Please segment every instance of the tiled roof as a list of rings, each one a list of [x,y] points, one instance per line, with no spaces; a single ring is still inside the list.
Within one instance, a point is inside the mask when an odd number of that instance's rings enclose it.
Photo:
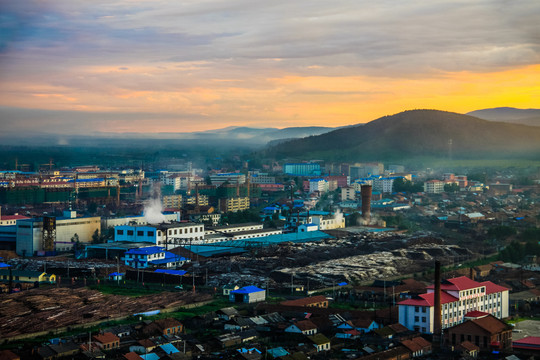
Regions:
[[[433,307],[435,303],[434,298],[436,293],[429,293],[425,294],[422,294],[417,297],[409,299],[403,301],[398,303],[398,305],[426,306]],[[444,292],[441,292],[441,304],[449,303],[453,302],[458,301],[458,299]]]
[[[479,318],[484,317],[490,314],[480,311],[471,311],[463,315],[467,318]]]
[[[466,350],[467,351],[471,352],[472,351],[478,351],[479,349],[479,347],[471,342],[467,341],[463,341],[459,346]]]
[[[448,279],[441,281],[441,290],[464,290],[481,287],[482,285],[476,281],[472,280],[465,276],[461,276],[456,278]],[[434,289],[435,285],[430,285],[427,289]]]
[[[93,336],[94,339],[99,342],[103,344],[106,344],[118,341],[119,343],[120,339],[117,336],[109,332],[106,332],[106,333]]]
[[[143,360],[138,354],[134,352],[132,352],[122,355],[128,360]]]
[[[506,330],[510,329],[510,326],[498,319],[491,315],[482,318],[471,320],[470,321],[492,334],[496,334]]]
[[[532,348],[539,349],[540,351],[540,337],[536,336],[529,336],[519,340],[513,341],[513,347],[528,348]]]
[[[312,321],[308,320],[297,321],[296,325],[300,330],[304,331],[308,330],[317,329],[317,327]]]
[[[509,289],[499,285],[493,283],[489,281],[486,281],[479,284],[486,287],[486,294],[496,293],[497,292],[508,291]]]
[[[182,323],[179,321],[173,318],[165,318],[167,319],[163,319],[155,320],[155,323],[162,329],[166,329],[175,327],[182,326]]]
[[[305,306],[318,303],[325,302],[327,301],[326,297],[322,295],[318,295],[316,296],[303,298],[292,300],[285,301],[281,302],[281,305],[290,306]]]
[[[408,348],[411,352],[416,352],[422,350],[422,346],[411,340],[405,340],[401,342],[402,344],[403,345]]]

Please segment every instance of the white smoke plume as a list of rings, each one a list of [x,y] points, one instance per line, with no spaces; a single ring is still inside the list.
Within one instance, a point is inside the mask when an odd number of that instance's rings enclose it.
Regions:
[[[145,220],[150,224],[154,224],[164,222],[166,221],[166,219],[162,212],[163,209],[161,201],[159,198],[153,198],[148,201],[145,206],[143,213]]]
[[[157,185],[152,187],[152,198],[146,202],[143,212],[144,217],[146,221],[150,224],[154,224],[163,222],[167,222],[165,216],[162,214],[163,208],[160,198],[161,198],[160,194],[161,194],[159,182]]]

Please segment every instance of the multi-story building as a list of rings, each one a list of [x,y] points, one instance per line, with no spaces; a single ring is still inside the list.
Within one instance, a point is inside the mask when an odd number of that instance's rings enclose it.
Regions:
[[[321,167],[319,163],[288,163],[284,165],[284,173],[289,175],[302,176],[321,176]]]
[[[203,224],[187,223],[173,223],[169,224],[163,224],[143,226],[133,226],[127,225],[115,227],[115,241],[146,242],[152,243],[158,246],[162,246],[166,248],[173,248],[179,246],[183,241],[190,240],[203,240],[205,232]]]
[[[275,184],[276,180],[275,176],[270,176],[266,173],[261,173],[257,171],[250,171],[249,174],[250,178],[250,182],[254,184]]]
[[[211,183],[214,185],[219,186],[226,182],[236,185],[239,184],[244,184],[246,181],[246,177],[244,174],[238,173],[219,173],[210,176]]]
[[[433,179],[435,180],[429,180],[424,183],[424,192],[430,194],[436,194],[441,193],[444,191],[444,187],[445,183],[444,181]]]
[[[464,276],[441,281],[441,323],[443,329],[462,323],[469,312],[481,311],[492,315],[500,319],[508,316],[509,310],[509,300],[508,289],[488,281],[478,282]],[[399,309],[399,322],[410,330],[418,331],[424,333],[433,333],[435,301],[434,285],[428,287],[428,292],[417,297],[411,298],[398,303]]]
[[[341,190],[341,201],[354,200],[356,200],[356,191],[354,187],[342,187]]]
[[[62,251],[71,249],[77,240],[83,243],[88,243],[92,241],[92,237],[96,231],[101,233],[101,217],[76,217],[75,212],[65,211],[63,217],[56,218],[55,235],[54,244],[56,250]],[[17,221],[17,230],[16,253],[22,256],[32,256],[38,252],[45,250],[43,247],[43,218],[33,218],[31,219],[24,219]]]
[[[317,191],[321,193],[327,192],[329,190],[329,186],[328,181],[327,181],[323,179],[310,179],[309,182],[309,192],[311,193]]]
[[[250,209],[250,201],[249,197],[232,197],[230,198],[223,198],[219,199],[219,207],[220,211],[225,212],[235,212]]]
[[[172,195],[163,195],[162,198],[162,204],[164,208],[177,209],[181,208],[182,204],[183,198],[181,194],[176,194]]]

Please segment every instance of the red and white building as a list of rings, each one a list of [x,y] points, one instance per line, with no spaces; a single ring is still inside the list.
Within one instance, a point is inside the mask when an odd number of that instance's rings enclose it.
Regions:
[[[508,289],[488,281],[478,282],[463,276],[441,281],[441,324],[443,329],[462,323],[470,312],[479,311],[490,314],[500,319],[508,317],[509,309],[509,298]],[[425,333],[433,333],[435,301],[434,285],[430,285],[427,293],[399,302],[399,322],[409,329]]]

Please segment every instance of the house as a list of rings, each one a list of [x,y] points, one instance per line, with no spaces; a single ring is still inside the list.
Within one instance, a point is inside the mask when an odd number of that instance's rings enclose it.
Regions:
[[[291,325],[284,330],[287,333],[295,333],[307,335],[313,335],[317,333],[318,329],[316,325],[311,321],[309,320],[301,320]]]
[[[311,307],[328,308],[328,300],[325,296],[321,295],[316,296],[303,298],[292,300],[285,301],[281,302],[281,305],[288,306]]]
[[[239,289],[231,291],[229,297],[229,301],[234,302],[251,303],[263,301],[266,299],[266,291],[255,286],[246,286]]]
[[[316,348],[318,353],[319,352],[324,351],[329,351],[331,346],[330,341],[327,337],[320,333],[319,333],[312,335],[308,336],[308,338],[313,344]]]
[[[447,329],[445,335],[447,343],[453,346],[457,346],[463,342],[468,341],[473,343],[480,348],[481,351],[502,350],[509,349],[512,345],[512,327],[504,322],[489,314],[485,314],[485,316],[474,318]]]
[[[375,321],[371,319],[365,318],[361,318],[363,319],[354,319],[351,321],[355,329],[361,332],[366,333],[370,332],[375,329],[377,329],[381,326]]]
[[[52,344],[48,345],[57,355],[57,357],[63,357],[72,356],[79,353],[80,349],[79,345],[71,341],[67,342],[60,342],[56,344]]]
[[[120,347],[120,338],[117,336],[109,332],[106,332],[102,334],[94,335],[93,337],[98,347],[99,347],[104,350],[109,350],[116,349]]]
[[[222,289],[223,289],[223,295],[228,297],[229,296],[231,291],[236,290],[240,288],[238,285],[232,284],[226,284],[228,285],[224,285]]]
[[[471,342],[467,341],[464,341],[455,348],[459,351],[460,351],[462,356],[470,358],[474,358],[478,357],[479,352],[480,348],[476,345]]]
[[[219,319],[225,320],[227,321],[239,315],[238,310],[232,307],[226,307],[228,308],[223,308],[217,311],[216,313]]]
[[[119,281],[124,279],[125,273],[113,272],[108,275],[109,279],[109,280],[114,281]]]
[[[424,356],[430,354],[432,351],[432,344],[428,341],[421,337],[414,337],[414,338],[402,341],[401,344],[411,351],[412,357]]]
[[[224,330],[231,331],[239,331],[246,330],[255,325],[251,319],[246,317],[234,317],[234,318],[230,320],[226,323],[224,325]]]
[[[181,333],[183,330],[183,324],[179,321],[173,318],[167,318],[163,319],[159,319],[154,321],[148,325],[143,329],[143,334],[151,336],[154,335],[173,335]]]
[[[262,352],[256,348],[252,348],[244,348],[236,349],[239,353],[242,358],[248,360],[258,360],[262,358]]]

